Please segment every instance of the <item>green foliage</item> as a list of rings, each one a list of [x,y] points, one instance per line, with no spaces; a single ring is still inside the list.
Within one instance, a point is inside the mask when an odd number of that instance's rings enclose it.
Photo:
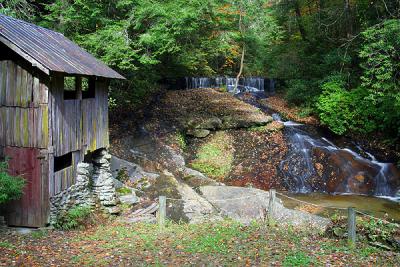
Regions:
[[[369,28],[362,33],[364,40],[360,53],[360,58],[363,59],[362,67],[364,71],[362,77],[362,86],[369,89],[372,94],[371,96],[371,100],[376,100],[375,97],[383,96],[383,94],[399,94],[400,79],[400,34],[400,20],[387,20],[382,23]]]
[[[31,234],[32,238],[37,239],[39,239],[47,236],[48,232],[45,230],[35,230],[37,231],[33,231]]]
[[[0,14],[2,14],[13,17],[30,21],[33,19],[34,8],[30,1],[24,0],[0,0]]]
[[[91,215],[92,212],[90,207],[86,206],[76,206],[65,212],[62,212],[58,217],[54,226],[58,229],[65,230],[70,230],[82,228],[87,224],[90,223],[90,219]]]
[[[16,247],[11,243],[7,241],[0,241],[0,248],[12,249]]]
[[[308,104],[313,103],[315,99],[319,94],[320,90],[318,86],[315,82],[297,79],[298,80],[290,80],[288,83],[286,93],[286,100],[290,103],[297,105]]]
[[[8,173],[8,166],[7,161],[0,161],[0,204],[6,203],[12,200],[16,200],[20,198],[21,198],[25,184],[25,180],[23,178],[10,176]]]
[[[343,88],[343,84],[332,81],[322,85],[323,93],[318,100],[317,107],[319,114],[322,123],[327,125],[331,130],[337,134],[343,134],[349,131],[364,133],[369,133],[378,129],[379,119],[376,108],[367,98],[368,94],[364,88],[360,87],[349,91]]]
[[[400,230],[398,224],[390,223],[383,220],[372,218],[366,217],[362,217],[358,216],[356,222],[357,235],[357,239],[361,242],[365,242],[371,245],[379,248],[388,249],[395,249],[400,251],[400,247],[395,239],[398,234],[400,234]],[[346,238],[347,236],[347,218],[338,216],[332,219],[333,225],[326,232],[337,237]],[[370,253],[373,249],[371,248],[363,253]]]
[[[184,133],[182,132],[177,132],[175,136],[176,141],[181,149],[184,150],[187,148],[186,139],[186,137]]]
[[[303,252],[299,251],[297,252],[293,252],[288,254],[284,259],[282,263],[283,266],[310,266],[310,263],[311,265],[313,259]]]
[[[223,225],[216,225],[203,235],[191,240],[184,240],[184,242],[179,242],[181,246],[185,246],[186,247],[185,251],[193,253],[203,253],[207,254],[216,253],[220,253],[224,254],[229,253],[229,241],[230,241],[236,238],[246,238],[249,234],[241,231],[243,227],[237,223],[231,223],[228,228]]]
[[[200,147],[196,154],[196,159],[191,162],[191,167],[211,177],[218,179],[223,177],[231,171],[233,159],[233,151],[231,145],[232,139],[227,133],[223,132],[217,132],[216,134]]]
[[[121,195],[127,195],[132,193],[132,190],[130,188],[124,187],[120,187],[122,188],[118,188],[116,191]]]
[[[130,178],[128,172],[127,173],[127,168],[124,167],[122,168],[118,171],[116,179],[122,182],[123,183],[127,182]]]

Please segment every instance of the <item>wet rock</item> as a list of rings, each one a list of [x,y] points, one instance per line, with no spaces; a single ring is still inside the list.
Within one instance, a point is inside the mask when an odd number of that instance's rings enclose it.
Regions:
[[[348,150],[330,150],[326,148],[319,147],[315,147],[312,152],[313,154],[314,166],[317,172],[319,178],[326,182],[325,191],[332,193],[351,193],[372,195],[377,194],[394,195],[396,191],[400,186],[400,175],[393,164],[380,163],[378,164],[364,159],[360,157]]]
[[[199,190],[203,197],[207,200],[220,211],[222,216],[226,216],[243,223],[248,224],[254,220],[264,220],[267,215],[267,213],[269,202],[269,192],[260,190],[259,189],[238,187],[226,186],[203,186],[199,188]],[[329,219],[324,218],[304,212],[295,210],[291,210],[284,207],[279,199],[276,200],[275,212],[273,215],[274,220],[280,224],[297,226],[298,227],[306,227],[309,229],[319,231],[324,231],[330,222]]]

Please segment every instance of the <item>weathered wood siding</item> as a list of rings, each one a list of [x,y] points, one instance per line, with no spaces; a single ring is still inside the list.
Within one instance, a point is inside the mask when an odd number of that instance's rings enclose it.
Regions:
[[[109,146],[108,121],[108,98],[107,83],[104,81],[96,81],[95,85],[96,89],[96,99],[82,99],[83,131],[82,135],[83,139],[83,145],[90,151],[94,151],[100,148],[105,148]]]
[[[49,93],[48,86],[30,73],[12,61],[6,60],[0,62],[0,146],[7,146],[31,148],[48,148],[49,144],[49,121],[48,98]]]
[[[63,191],[68,188],[76,182],[76,176],[77,164],[83,160],[81,157],[81,152],[79,151],[74,151],[76,152],[72,152],[72,164],[71,166],[59,171],[55,172],[53,171],[52,167],[50,171],[50,172],[55,174],[50,176],[49,191],[50,196],[53,196],[62,191]],[[51,159],[50,162],[54,162]],[[52,155],[49,156],[52,157]]]
[[[9,60],[0,60],[0,155],[10,156],[10,171],[12,175],[22,174],[27,181],[24,197],[19,201],[14,201],[8,205],[8,214],[7,218],[10,225],[36,227],[45,225],[49,212],[49,197],[54,195],[68,188],[75,183],[77,165],[88,151],[92,151],[109,146],[108,121],[108,81],[101,79],[95,81],[95,98],[87,99],[64,100],[64,77],[59,74],[54,74],[50,78],[36,72],[29,66]],[[54,172],[54,158],[71,152],[73,157],[72,165],[60,171]]]
[[[88,150],[92,151],[109,146],[108,135],[108,94],[106,81],[96,81],[96,97],[88,99],[63,100],[63,76],[57,76],[52,83],[50,95],[50,102],[53,143],[55,156],[60,156],[72,152],[81,150],[84,155]]]
[[[22,176],[26,181],[24,192],[22,199],[7,204],[8,209],[7,220],[9,225],[32,227],[38,227],[42,226],[46,223],[49,209],[49,203],[47,171],[48,164],[47,158],[43,155],[39,149],[31,148],[6,147],[4,150],[5,155],[10,158],[9,163],[9,171],[11,175],[18,176]]]

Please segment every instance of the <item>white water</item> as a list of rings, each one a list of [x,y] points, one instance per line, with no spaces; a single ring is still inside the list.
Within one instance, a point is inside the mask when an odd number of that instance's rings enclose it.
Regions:
[[[236,78],[226,77],[217,77],[213,78],[205,77],[186,77],[186,89],[207,88],[219,88],[226,87],[228,92],[233,92],[236,82]],[[249,92],[256,92],[265,91],[271,94],[275,93],[275,81],[272,79],[266,79],[259,77],[246,77],[239,79],[238,93]]]
[[[344,172],[349,174],[345,182],[356,175],[367,175],[367,169],[377,169],[377,173],[373,178],[374,187],[373,191],[373,195],[392,199],[399,199],[396,195],[396,188],[391,188],[389,184],[389,177],[394,174],[390,172],[391,163],[379,162],[372,154],[365,151],[358,146],[359,150],[366,154],[368,158],[362,156],[349,148],[339,148],[332,142],[326,138],[322,137],[313,137],[301,128],[302,124],[289,121],[284,122],[278,114],[273,114],[272,117],[277,121],[283,122],[285,126],[287,130],[287,136],[289,144],[289,152],[287,157],[281,164],[281,170],[285,165],[284,176],[292,181],[290,190],[299,193],[307,193],[315,191],[312,184],[311,178],[316,175],[316,171],[313,162],[313,157],[312,152],[314,148],[322,148],[329,153],[339,155],[348,153],[352,156],[353,160],[357,164],[352,164],[344,158],[342,159],[344,163],[340,167]],[[339,193],[354,193],[347,183],[344,187],[346,190]],[[355,169],[353,165],[358,165],[365,166],[365,172],[359,169]]]

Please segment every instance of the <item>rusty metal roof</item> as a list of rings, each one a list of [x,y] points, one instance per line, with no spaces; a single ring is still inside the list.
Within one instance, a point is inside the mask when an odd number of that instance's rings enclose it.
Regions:
[[[9,17],[4,15],[0,15],[0,42],[2,42],[36,66],[43,70],[43,68],[48,75],[50,71],[71,74],[96,76],[119,79],[125,78],[110,68],[60,33],[20,20]]]

